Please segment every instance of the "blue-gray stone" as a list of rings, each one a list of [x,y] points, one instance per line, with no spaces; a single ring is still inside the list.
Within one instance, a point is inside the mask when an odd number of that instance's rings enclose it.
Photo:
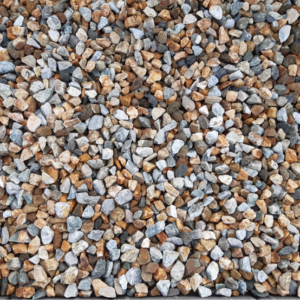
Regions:
[[[238,286],[239,284],[238,289],[239,292],[242,296],[247,290],[247,286],[246,282],[240,279],[238,281]]]
[[[13,130],[11,130],[10,133],[10,139],[16,144],[21,147],[23,142],[23,132],[21,130],[17,129]]]
[[[109,250],[116,249],[117,247],[117,241],[115,240],[111,240],[106,243],[106,248]]]
[[[94,115],[90,120],[88,125],[88,129],[91,130],[97,130],[101,129],[101,128],[103,124],[103,116],[98,115]]]
[[[107,216],[109,215],[111,211],[115,208],[115,201],[112,199],[105,199],[102,204],[101,209],[102,212]]]
[[[102,16],[99,21],[97,25],[98,30],[101,30],[102,29],[109,24],[109,19],[105,17]]]
[[[125,204],[129,202],[133,199],[133,193],[128,189],[124,189],[122,190],[116,195],[115,200],[119,205]]]
[[[194,45],[193,47],[192,45],[192,49],[193,51],[195,56],[197,56],[201,54],[203,50],[200,46],[198,46]]]
[[[92,240],[99,241],[103,235],[104,233],[104,231],[100,230],[93,230],[88,234],[88,238]]]
[[[241,258],[239,261],[239,266],[241,270],[246,272],[249,273],[251,272],[251,266],[249,257],[243,257],[245,258]]]
[[[212,249],[210,254],[211,258],[215,261],[218,261],[222,256],[223,258],[224,253],[219,246],[215,245],[213,249]]]
[[[40,91],[32,96],[39,102],[43,104],[47,102],[53,95],[53,89],[51,88],[47,88],[47,89]]]
[[[73,216],[69,216],[67,220],[67,228],[68,232],[72,233],[75,232],[75,231],[80,229],[82,225],[82,222],[80,218],[78,217]]]
[[[11,72],[13,72],[15,68],[15,65],[13,63],[6,61],[1,61],[0,64],[0,73],[1,75]]]
[[[144,37],[144,33],[143,30],[135,28],[131,28],[129,29],[131,33],[132,33],[135,39],[142,39]]]
[[[216,85],[219,81],[217,77],[213,75],[205,81],[207,81],[208,88],[210,88]]]
[[[151,261],[157,263],[159,263],[163,256],[162,255],[162,254],[160,250],[154,247],[150,247],[150,251]]]
[[[120,257],[120,249],[111,249],[113,250],[109,250],[109,254],[111,261],[115,261],[119,259]]]
[[[195,203],[197,204],[193,204],[188,210],[188,213],[190,218],[193,219],[201,215],[202,212],[204,207],[203,203]]]
[[[232,293],[232,290],[228,288],[222,288],[218,290],[217,290],[215,294],[219,296],[227,297],[231,297]]]
[[[80,13],[85,20],[86,22],[90,22],[91,21],[92,13],[90,9],[86,7],[80,7],[79,10]]]
[[[93,208],[92,207],[88,205],[84,210],[82,214],[83,219],[84,218],[88,218],[87,219],[92,217],[94,214],[95,213]]]
[[[243,245],[241,241],[237,239],[233,238],[228,238],[228,241],[231,247],[234,248],[243,248]]]
[[[91,289],[92,279],[91,277],[87,277],[81,280],[80,281],[78,287],[79,290],[89,291]]]
[[[242,9],[243,5],[243,2],[234,2],[236,3],[232,3],[231,6],[231,13],[234,17],[238,12],[238,11]]]
[[[179,253],[174,251],[169,250],[165,250],[164,252],[163,250],[163,265],[164,267],[168,267],[172,265],[175,262],[179,255]]]
[[[168,294],[171,283],[169,280],[159,280],[156,285],[156,286],[159,291],[164,297],[168,296]]]
[[[106,272],[107,264],[105,259],[99,259],[96,264],[93,271],[92,272],[92,279],[101,278]]]
[[[41,239],[44,245],[50,244],[52,242],[54,235],[54,233],[49,226],[44,226],[41,231]]]
[[[141,271],[142,270],[136,267],[132,267],[134,268],[130,268],[126,274],[126,278],[129,284],[131,285],[135,285],[142,282]]]
[[[206,298],[211,296],[212,294],[212,290],[209,288],[199,285],[198,288],[198,293],[201,298]]]
[[[34,224],[29,224],[27,228],[27,232],[32,236],[34,237],[38,235],[40,231],[40,229]]]
[[[42,299],[40,298],[45,298],[46,296],[46,291],[41,289],[37,290],[36,292],[32,297],[33,300]]]
[[[147,229],[145,233],[146,237],[150,238],[151,237],[161,232],[165,229],[165,223],[164,221],[160,221],[156,223],[148,228]]]

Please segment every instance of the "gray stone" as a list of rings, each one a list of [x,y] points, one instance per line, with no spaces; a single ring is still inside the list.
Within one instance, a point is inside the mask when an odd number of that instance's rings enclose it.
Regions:
[[[101,278],[106,272],[106,260],[103,259],[99,259],[96,264],[93,271],[92,272],[92,279]]]
[[[281,43],[285,42],[289,37],[290,35],[291,30],[291,26],[289,25],[284,25],[279,31],[279,38]]]
[[[105,17],[102,16],[99,21],[97,25],[97,29],[100,30],[102,29],[109,24],[109,19]]]
[[[133,196],[132,192],[128,189],[124,189],[118,193],[115,198],[115,201],[120,205],[130,202],[133,198]]]
[[[249,257],[246,256],[246,257],[240,259],[239,262],[239,266],[241,270],[246,272],[249,273],[251,272],[251,268],[250,261]]]
[[[126,274],[126,278],[129,284],[131,285],[135,285],[142,282],[141,271],[141,269],[134,267],[132,268],[130,268]]]
[[[91,277],[87,277],[85,278],[80,280],[79,284],[78,285],[78,289],[81,290],[87,291],[91,289],[92,279]]]
[[[64,293],[64,297],[68,298],[72,298],[77,296],[78,294],[77,286],[76,283],[75,283],[68,285]]]
[[[230,297],[231,297],[232,293],[232,290],[227,288],[222,288],[218,290],[217,290],[215,294],[219,296]]]
[[[72,233],[81,228],[82,224],[82,220],[78,217],[73,216],[69,216],[67,220],[67,228],[68,232]]]
[[[79,10],[80,13],[85,20],[86,22],[90,22],[91,21],[92,13],[90,9],[86,7],[80,7]]]
[[[102,116],[97,115],[93,116],[89,122],[88,127],[89,130],[97,130],[101,129],[101,128],[103,124],[103,116]]]
[[[240,240],[233,238],[229,238],[227,239],[232,249],[233,248],[243,248],[243,244]]]
[[[207,278],[211,281],[217,280],[216,279],[217,277],[219,272],[219,268],[217,263],[213,261],[208,265],[208,266],[206,270],[207,274]]]
[[[179,255],[179,253],[174,251],[169,250],[165,250],[164,252],[163,250],[163,265],[164,267],[168,267],[172,265],[175,262]]]
[[[214,18],[218,20],[221,20],[223,15],[221,6],[213,5],[214,6],[210,6],[209,11],[210,15]]]
[[[0,64],[0,73],[1,75],[9,73],[14,71],[15,67],[16,66],[12,63],[7,61],[1,61]]]
[[[52,15],[48,18],[47,19],[47,23],[50,29],[57,30],[59,30],[61,27],[61,23],[57,16],[56,15]]]
[[[161,221],[157,222],[153,225],[148,228],[147,229],[145,233],[146,237],[149,238],[161,232],[165,229],[165,223],[164,221]]]
[[[111,211],[115,208],[115,203],[113,199],[105,199],[102,204],[101,209],[102,212],[107,216],[109,215]]]
[[[40,91],[32,96],[39,102],[43,104],[50,100],[50,99],[53,95],[53,90],[51,88],[47,88],[47,89]]]
[[[198,293],[201,298],[206,298],[211,296],[212,294],[212,293],[211,289],[208,288],[200,285],[198,288]]]
[[[223,258],[224,253],[219,246],[216,245],[211,251],[210,254],[211,257],[214,261],[218,261],[222,256]]]
[[[41,239],[43,243],[43,244],[48,245],[46,244],[51,244],[52,241],[54,236],[54,233],[49,226],[44,226],[41,231]]]
[[[173,266],[171,270],[170,274],[173,280],[179,281],[183,278],[185,270],[185,266],[182,262],[178,260]]]
[[[169,280],[159,280],[156,285],[156,286],[159,291],[164,297],[168,296],[168,292],[171,284]]]
[[[89,205],[84,209],[84,210],[82,214],[83,219],[84,218],[88,218],[86,219],[93,217],[93,216],[95,212],[93,208]]]

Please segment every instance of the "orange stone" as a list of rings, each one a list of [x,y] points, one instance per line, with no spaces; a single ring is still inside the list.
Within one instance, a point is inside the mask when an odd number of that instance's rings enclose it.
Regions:
[[[32,297],[35,293],[35,288],[33,287],[20,287],[16,289],[16,296],[19,298],[25,298],[27,299]]]

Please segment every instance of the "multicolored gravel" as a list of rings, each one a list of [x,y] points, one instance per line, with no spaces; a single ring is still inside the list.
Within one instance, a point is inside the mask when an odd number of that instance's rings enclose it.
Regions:
[[[196,291],[202,299],[213,295],[228,297],[249,294],[257,298],[273,295],[300,297],[300,257],[299,253],[300,203],[300,0],[248,0],[242,1],[222,0],[93,0],[0,0],[0,296],[36,299],[47,297],[115,297],[125,295],[136,297],[186,295]]]

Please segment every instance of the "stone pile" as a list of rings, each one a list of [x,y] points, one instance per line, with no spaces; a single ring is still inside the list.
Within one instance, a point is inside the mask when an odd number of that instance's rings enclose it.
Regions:
[[[221,0],[70,0],[0,0],[0,295],[36,299],[47,297],[100,297],[114,298],[119,295],[139,297],[185,295],[196,292],[203,298],[213,295],[230,297],[251,293],[255,298],[271,295],[300,296],[300,264],[299,245],[300,209],[300,0],[247,0],[243,1]]]

